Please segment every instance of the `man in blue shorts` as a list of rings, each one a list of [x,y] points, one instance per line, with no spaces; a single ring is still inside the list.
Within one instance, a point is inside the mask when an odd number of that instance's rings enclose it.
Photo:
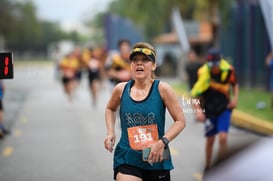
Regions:
[[[6,129],[3,123],[4,118],[3,105],[3,101],[2,101],[4,94],[4,89],[3,80],[0,80],[0,139],[3,138],[4,138],[4,136],[10,133],[10,131]]]
[[[219,50],[215,48],[212,48],[208,50],[207,61],[198,71],[198,79],[191,91],[191,95],[194,97],[199,97],[201,101],[201,105],[204,111],[199,111],[201,110],[197,104],[196,116],[198,120],[205,121],[206,149],[206,160],[205,171],[211,167],[213,147],[215,140],[216,135],[219,135],[219,146],[218,159],[222,159],[227,150],[227,136],[229,128],[232,109],[236,107],[238,98],[239,91],[239,87],[236,78],[234,68],[227,61],[222,58]],[[231,97],[230,92],[234,95]]]

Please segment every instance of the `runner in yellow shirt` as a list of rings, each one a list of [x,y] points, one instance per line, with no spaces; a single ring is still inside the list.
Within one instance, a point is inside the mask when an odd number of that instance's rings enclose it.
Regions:
[[[118,45],[120,53],[116,55],[113,56],[112,61],[110,66],[106,67],[107,71],[107,74],[109,78],[112,83],[116,84],[121,82],[130,80],[132,78],[130,70],[130,62],[129,58],[130,52],[130,44],[129,40],[123,39],[125,40],[120,40],[118,43]]]
[[[62,81],[64,88],[64,90],[68,97],[69,101],[72,101],[73,99],[73,95],[76,85],[76,74],[78,71],[80,67],[80,64],[77,58],[78,57],[75,57],[73,53],[72,53],[68,55],[68,56],[61,60],[61,61],[59,65],[60,68],[62,73]]]

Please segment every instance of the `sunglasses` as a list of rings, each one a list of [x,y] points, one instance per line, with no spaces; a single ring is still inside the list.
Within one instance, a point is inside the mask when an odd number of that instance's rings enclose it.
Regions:
[[[153,51],[147,48],[135,48],[131,51],[130,60],[132,58],[132,54],[133,55],[136,53],[142,53],[149,57],[150,60],[155,61],[155,55]]]

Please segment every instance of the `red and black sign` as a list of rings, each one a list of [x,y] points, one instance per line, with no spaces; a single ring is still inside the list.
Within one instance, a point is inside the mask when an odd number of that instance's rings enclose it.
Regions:
[[[12,53],[8,52],[4,52],[6,53],[0,53],[0,79],[12,79],[13,77],[13,64]]]

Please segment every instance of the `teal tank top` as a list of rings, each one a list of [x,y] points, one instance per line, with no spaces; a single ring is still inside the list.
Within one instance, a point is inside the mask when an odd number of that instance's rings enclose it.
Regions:
[[[166,108],[160,95],[158,88],[160,80],[155,80],[152,86],[148,95],[145,99],[141,101],[137,101],[133,100],[130,96],[130,90],[134,83],[133,79],[126,84],[121,97],[120,110],[120,115],[121,135],[120,139],[115,149],[114,158],[114,168],[118,167],[119,165],[126,164],[139,167],[139,168],[149,170],[169,170],[173,169],[173,166],[171,158],[160,163],[155,163],[151,166],[149,163],[142,160],[142,150],[134,150],[130,147],[127,129],[132,127],[139,126],[143,126],[147,125],[156,124],[158,129],[158,135],[160,139],[165,133],[165,114]]]

